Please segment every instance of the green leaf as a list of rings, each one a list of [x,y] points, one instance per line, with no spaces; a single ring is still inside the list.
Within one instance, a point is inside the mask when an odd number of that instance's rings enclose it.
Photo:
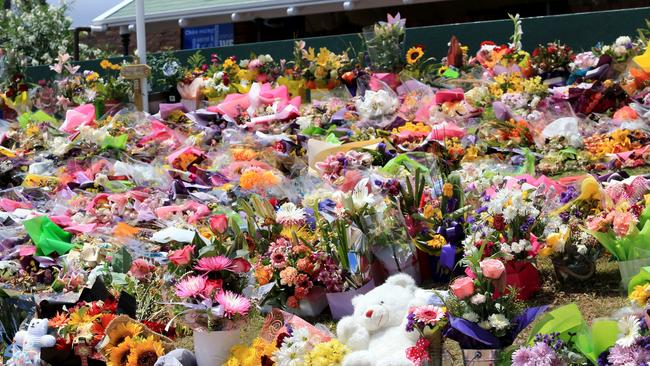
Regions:
[[[114,272],[110,274],[112,279],[111,285],[114,286],[122,286],[127,284],[126,275],[125,273],[120,273]]]
[[[119,251],[113,255],[112,264],[113,271],[119,273],[127,273],[131,266],[133,260],[131,255],[125,247],[121,247]]]

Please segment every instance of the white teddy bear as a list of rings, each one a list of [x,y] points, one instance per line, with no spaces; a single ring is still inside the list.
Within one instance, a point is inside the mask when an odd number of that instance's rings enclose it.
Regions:
[[[17,332],[14,337],[15,342],[22,350],[13,355],[12,359],[10,359],[8,365],[18,364],[31,365],[40,365],[40,358],[41,348],[53,347],[56,341],[54,336],[47,334],[48,328],[48,319],[32,319],[27,330],[22,330]]]
[[[370,291],[364,295],[358,295],[351,300],[355,310],[353,315],[342,318],[337,325],[337,337],[341,342],[349,347],[351,351],[344,359],[343,366],[410,366],[414,364],[406,358],[406,350],[410,347],[414,346],[419,336],[418,332],[406,332],[406,326],[409,307],[426,305],[431,296],[431,292],[418,288],[413,278],[406,274],[400,273],[388,278],[384,284]]]

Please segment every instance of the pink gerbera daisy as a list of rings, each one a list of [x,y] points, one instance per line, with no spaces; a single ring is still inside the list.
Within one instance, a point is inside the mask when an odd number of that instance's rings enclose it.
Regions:
[[[230,318],[236,315],[240,315],[245,316],[248,312],[251,306],[251,303],[249,299],[241,295],[225,290],[227,291],[221,291],[216,295],[215,299],[223,308],[225,316]]]
[[[427,305],[425,306],[417,307],[414,311],[415,318],[420,321],[428,325],[435,325],[439,321],[444,318],[446,312],[445,308],[432,305]]]
[[[224,270],[232,271],[233,261],[225,256],[214,256],[202,258],[197,261],[197,264],[194,268],[197,270],[207,272],[218,272]]]
[[[201,276],[189,276],[176,284],[176,295],[182,298],[186,298],[199,296],[204,290],[206,286],[207,281],[205,277]]]

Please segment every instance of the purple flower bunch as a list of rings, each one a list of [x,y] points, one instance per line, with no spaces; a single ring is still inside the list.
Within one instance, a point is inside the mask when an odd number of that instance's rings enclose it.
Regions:
[[[564,355],[568,350],[567,344],[560,339],[560,333],[552,333],[550,334],[539,334],[535,336],[535,344],[532,346],[524,346],[515,351],[512,356],[512,366],[559,366],[567,364]]]
[[[646,365],[650,363],[650,336],[648,337],[642,337],[637,340],[636,343],[628,347],[620,345],[616,345],[600,355],[598,359],[598,366],[615,366],[638,365]]]
[[[331,293],[341,292],[345,290],[344,285],[344,280],[342,271],[332,257],[328,256],[322,259],[322,268],[318,275],[317,280],[325,286],[327,291]]]

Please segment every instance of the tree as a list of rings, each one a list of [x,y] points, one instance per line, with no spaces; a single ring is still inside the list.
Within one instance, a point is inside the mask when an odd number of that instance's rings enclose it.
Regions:
[[[69,53],[72,48],[72,33],[70,29],[72,22],[65,14],[68,7],[63,0],[60,6],[52,6],[41,0],[14,0],[12,8],[3,10],[0,14],[0,46],[4,51],[7,62],[7,71],[12,73],[24,71],[25,67],[32,65],[48,65],[53,63],[59,53]]]

